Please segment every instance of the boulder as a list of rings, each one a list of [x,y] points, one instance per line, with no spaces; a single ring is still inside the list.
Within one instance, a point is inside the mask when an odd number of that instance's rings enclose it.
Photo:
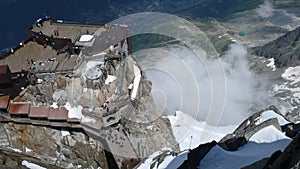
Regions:
[[[200,162],[205,156],[213,147],[217,145],[217,142],[215,141],[212,142],[200,145],[196,148],[190,151],[188,155],[188,159],[183,162],[183,163],[178,169],[196,168],[199,166]]]

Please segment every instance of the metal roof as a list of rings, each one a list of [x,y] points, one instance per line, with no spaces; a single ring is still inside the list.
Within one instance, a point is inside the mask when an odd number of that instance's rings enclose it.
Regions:
[[[0,74],[2,75],[3,74],[7,74],[9,69],[8,66],[9,65],[0,65]]]
[[[9,105],[10,96],[6,95],[7,96],[0,96],[0,109],[7,109],[8,103]]]
[[[27,114],[28,116],[30,108],[30,103],[11,103],[9,109],[9,114],[15,114],[17,115],[22,114],[26,115]]]
[[[44,118],[46,117],[47,119],[50,107],[48,106],[39,106],[37,107],[31,107],[30,110],[29,117],[40,117]]]
[[[65,108],[63,107],[58,109],[50,108],[50,109],[48,117],[49,120],[67,120],[68,118],[68,110]]]

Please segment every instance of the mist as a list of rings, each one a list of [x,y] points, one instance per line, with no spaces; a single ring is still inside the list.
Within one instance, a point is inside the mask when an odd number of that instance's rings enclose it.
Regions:
[[[264,108],[265,104],[259,105],[262,107],[257,107],[257,100],[266,95],[266,90],[262,89],[257,93],[257,87],[261,85],[255,74],[250,70],[248,60],[248,52],[246,46],[236,43],[229,46],[229,49],[221,59],[212,59],[204,53],[200,60],[196,57],[192,51],[183,47],[171,46],[164,48],[159,48],[144,50],[136,53],[138,59],[145,71],[148,79],[152,80],[152,92],[155,102],[165,106],[165,110],[162,114],[167,115],[169,114],[174,115],[175,111],[181,111],[190,115],[200,121],[205,121],[212,125],[240,124],[240,122],[251,115],[250,109],[254,107],[258,108]],[[211,78],[207,71],[208,67],[213,68],[219,60],[222,62],[224,73],[216,76],[225,76],[226,81],[225,85],[226,93],[226,97],[223,101],[221,95],[219,99],[217,92],[215,100],[220,103],[219,105],[224,107],[223,112],[213,112],[213,107],[211,109],[213,93],[211,85]],[[209,64],[204,65],[203,59]],[[215,121],[209,119],[221,119]]]
[[[255,10],[257,14],[261,17],[266,18],[268,18],[272,16],[274,11],[273,5],[267,0],[265,1],[264,2],[264,3],[259,6],[260,7]]]

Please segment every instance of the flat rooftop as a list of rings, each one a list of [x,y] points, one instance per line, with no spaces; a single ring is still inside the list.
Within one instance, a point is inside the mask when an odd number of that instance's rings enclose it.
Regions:
[[[7,109],[9,102],[10,98],[11,97],[7,95],[5,96],[0,96],[0,109]]]
[[[0,65],[0,75],[4,75],[8,73],[9,73],[9,69],[8,65]]]
[[[116,26],[112,25],[114,26],[110,26],[110,28],[105,30],[106,31],[99,31],[95,32],[95,39],[94,43],[92,47],[86,47],[83,53],[89,55],[96,54],[101,52],[108,48],[112,45],[116,45],[120,42],[126,39],[129,33],[129,31],[128,27],[124,26]]]
[[[48,115],[50,108],[49,106],[39,106],[37,107],[31,107],[30,110],[29,117],[33,117],[40,118],[38,117],[43,118],[47,118],[48,116]]]
[[[9,109],[9,114],[20,115],[28,115],[30,108],[30,103],[11,103]]]
[[[67,120],[68,118],[68,110],[65,108],[63,107],[58,109],[50,108],[48,118],[50,120]]]
[[[30,41],[29,42],[4,58],[0,60],[0,65],[8,65],[11,70],[11,72],[19,72],[23,69],[24,70],[28,70],[30,65],[27,63],[33,59],[36,61],[36,66],[37,71],[44,72],[54,71],[58,69],[61,71],[66,70],[73,69],[75,65],[75,61],[77,57],[76,55],[72,56],[66,53],[61,54],[57,55],[57,51],[53,49],[50,47],[45,47],[34,42]],[[49,59],[53,59],[54,58],[56,59],[55,63],[54,61],[49,61]],[[39,65],[40,62],[44,64]]]
[[[71,40],[74,44],[82,34],[92,34],[98,30],[99,29],[104,27],[100,25],[97,25],[79,24],[74,23],[62,22],[63,23],[57,22],[53,22],[49,20],[47,20],[42,22],[42,26],[38,27],[35,23],[32,27],[31,31],[37,32],[41,32],[45,35],[49,36],[50,37],[53,35],[54,38],[64,38],[71,39]],[[55,36],[55,31],[59,32],[58,33],[58,35],[56,34]]]

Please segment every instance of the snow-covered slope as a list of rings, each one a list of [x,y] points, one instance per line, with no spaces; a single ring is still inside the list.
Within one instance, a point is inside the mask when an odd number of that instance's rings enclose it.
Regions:
[[[300,103],[300,86],[299,88],[300,82],[300,66],[295,66],[297,67],[288,67],[281,76],[281,77],[283,81],[277,83],[273,85],[273,93],[275,93],[275,96],[285,103],[285,104],[284,108],[286,112],[290,112],[290,114],[295,120],[296,121],[300,121],[299,111],[300,109],[299,105]]]
[[[163,153],[161,152],[156,152],[154,153],[137,168],[140,169],[150,169],[152,164],[154,169],[173,169],[177,168],[186,160],[187,160],[188,151],[185,151],[176,156],[174,156],[170,154],[167,155],[162,162],[163,163],[158,164],[157,160],[153,159],[158,156]]]
[[[298,86],[300,82],[300,66],[295,66],[297,67],[291,67],[287,68],[283,74],[282,73],[282,78],[287,81],[288,82],[286,82],[282,84],[275,84],[273,89],[274,91],[279,93],[283,92],[287,92],[291,93],[291,96],[289,97],[284,98],[287,99],[291,99],[291,102],[294,102],[298,104],[300,103],[300,87],[298,87]]]
[[[275,151],[279,150],[283,151],[286,147],[291,141],[291,140],[273,126],[269,126],[259,131],[251,137],[249,142],[245,145],[241,147],[236,151],[232,152],[224,150],[220,146],[216,146],[210,150],[210,151],[204,158],[200,163],[200,168],[207,169],[229,168],[234,169],[240,168],[248,165],[254,162],[263,158],[270,157]]]
[[[187,114],[179,111],[177,111],[175,116],[168,116],[169,120],[170,120],[174,136],[175,136],[176,140],[179,144],[180,146],[180,150],[192,149],[197,147],[201,144],[213,141],[213,140],[218,141],[224,137],[225,135],[230,133],[234,131],[237,127],[236,125],[220,126],[209,126],[207,123],[198,121],[194,118]]]
[[[283,151],[292,140],[284,134],[284,133],[268,122],[268,126],[264,127],[260,125],[270,119],[276,118],[280,125],[284,125],[290,122],[283,117],[280,113],[276,113],[276,109],[271,107],[261,112],[257,112],[257,113],[248,118],[248,124],[246,120],[245,121],[247,124],[246,128],[249,129],[252,124],[252,128],[260,126],[264,128],[261,128],[249,138],[246,144],[242,144],[236,151],[228,151],[221,147],[221,144],[215,146],[209,151],[199,163],[200,168],[208,169],[215,168],[230,168],[232,169],[244,167],[264,158],[270,157],[275,151],[279,150]],[[246,127],[242,124],[239,126],[210,126],[204,122],[199,122],[189,115],[178,111],[174,116],[168,116],[171,123],[172,129],[177,142],[179,143],[181,151],[184,151],[175,157],[174,152],[168,150],[157,152],[152,155],[139,166],[139,169],[144,169],[153,167],[153,169],[162,168],[171,168],[169,169],[177,168],[182,165],[185,160],[192,160],[187,158],[190,151],[187,149],[195,149],[201,144],[207,143],[214,140],[218,142],[226,135],[234,132],[235,129],[242,129],[241,133],[247,131],[240,126]],[[232,135],[236,138],[244,136]],[[249,119],[252,119],[250,123]]]
[[[280,125],[284,125],[290,123],[289,121],[288,121],[280,115],[276,113],[272,110],[266,110],[268,111],[264,111],[256,120],[255,118],[256,122],[255,124],[258,125],[272,118],[277,118],[278,122]]]

